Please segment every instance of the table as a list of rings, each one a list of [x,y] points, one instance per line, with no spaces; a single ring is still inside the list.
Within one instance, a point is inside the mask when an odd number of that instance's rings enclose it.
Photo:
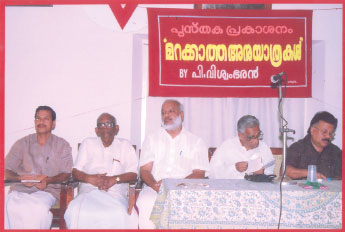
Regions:
[[[245,180],[205,179],[167,179],[163,181],[150,218],[155,224],[158,229],[278,229],[280,202],[280,185],[277,183],[264,183],[252,182]],[[323,184],[329,187],[326,189],[304,189],[297,185],[282,185],[282,191],[283,207],[282,211],[280,229],[304,229],[308,228],[321,229],[342,229],[342,181],[333,181],[324,181]],[[305,183],[305,181],[297,181],[300,183]]]

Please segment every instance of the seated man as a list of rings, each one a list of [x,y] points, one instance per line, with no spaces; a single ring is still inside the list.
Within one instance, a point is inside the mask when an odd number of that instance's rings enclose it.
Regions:
[[[79,188],[79,192],[76,198],[70,202],[65,214],[65,219],[67,228],[72,229],[138,229],[138,217],[135,212],[130,215],[127,213],[128,207],[128,199],[127,195],[128,187],[128,183],[136,180],[138,170],[138,160],[134,148],[127,140],[123,139],[115,138],[119,130],[115,117],[107,113],[103,113],[98,117],[95,131],[98,137],[85,139],[81,145],[72,172],[74,179],[81,182]]]
[[[342,151],[335,145],[331,143],[334,137],[337,126],[337,120],[331,113],[324,111],[315,114],[310,123],[307,135],[302,139],[294,143],[287,149],[286,166],[286,175],[293,179],[301,179],[307,177],[308,169],[308,165],[317,165],[317,179],[324,179],[329,178],[342,179]]]
[[[210,173],[210,178],[223,179],[243,179],[245,174],[245,173],[252,174],[250,173],[263,174],[272,174],[274,167],[274,158],[270,149],[264,142],[259,142],[262,138],[263,134],[260,129],[259,121],[255,116],[247,115],[240,118],[237,124],[238,137],[231,138],[223,142],[216,150],[210,161],[211,170]]]
[[[27,182],[17,183],[11,186],[10,193],[6,198],[5,203],[5,229],[50,229],[53,216],[50,209],[60,197],[60,183],[69,178],[72,168],[73,161],[70,144],[63,139],[52,134],[52,130],[55,128],[56,120],[56,113],[50,106],[40,106],[36,110],[34,120],[36,134],[31,134],[17,141],[12,147],[5,160],[5,179],[15,181],[38,181],[36,182]]]
[[[184,117],[184,113],[182,104],[175,100],[168,99],[163,104],[161,109],[162,129],[155,133],[147,137],[143,143],[140,161],[140,172],[141,178],[146,184],[138,197],[137,204],[139,211],[139,229],[151,229],[155,228],[154,224],[149,220],[153,206],[157,196],[162,180],[166,178],[205,178],[205,171],[209,171],[209,167],[207,147],[203,140],[186,130],[182,125]]]

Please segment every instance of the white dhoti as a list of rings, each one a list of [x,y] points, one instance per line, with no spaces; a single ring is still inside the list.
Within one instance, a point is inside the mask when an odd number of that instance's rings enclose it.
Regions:
[[[53,216],[51,212],[50,213],[50,208],[55,204],[56,200],[53,195],[47,192],[42,191],[38,191],[30,194],[22,192],[13,191],[5,197],[5,205],[4,209],[5,217],[5,229],[50,229],[52,221]]]
[[[128,199],[124,196],[120,194],[113,196],[106,192],[101,190],[92,190],[94,191],[79,194],[75,199],[71,201],[64,216],[66,223],[68,229],[138,229],[138,216],[134,210],[130,216],[128,213]]]
[[[150,219],[151,214],[153,207],[154,204],[157,197],[157,192],[150,187],[146,186],[145,185],[143,189],[140,193],[136,203],[139,213],[139,229],[155,229],[155,225],[154,224]]]

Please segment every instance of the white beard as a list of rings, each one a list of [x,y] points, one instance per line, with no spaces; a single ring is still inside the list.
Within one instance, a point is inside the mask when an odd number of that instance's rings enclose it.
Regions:
[[[180,126],[182,125],[182,120],[180,115],[172,122],[174,123],[165,125],[163,120],[162,125],[162,126],[165,130],[172,131],[170,130],[175,130]]]

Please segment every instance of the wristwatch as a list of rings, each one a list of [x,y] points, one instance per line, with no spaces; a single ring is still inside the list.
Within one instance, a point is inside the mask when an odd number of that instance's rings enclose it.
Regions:
[[[118,175],[116,178],[116,182],[119,183],[120,181],[120,177]]]

